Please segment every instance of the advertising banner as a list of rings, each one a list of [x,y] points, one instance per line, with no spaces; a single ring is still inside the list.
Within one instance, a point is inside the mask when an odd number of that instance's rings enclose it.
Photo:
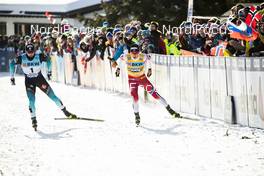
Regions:
[[[171,105],[176,111],[180,111],[180,101],[181,97],[180,90],[180,57],[169,56],[168,64],[169,72],[169,77],[168,75],[169,81],[169,94],[168,101]]]
[[[209,57],[194,57],[194,59],[197,63],[196,65],[195,63],[197,70],[197,97],[198,101],[197,112],[198,115],[206,117],[211,117],[211,99],[210,80],[210,72],[209,61]]]
[[[246,59],[242,57],[235,57],[231,58],[226,58],[228,64],[227,65],[227,78],[230,89],[228,93],[232,96],[234,97],[234,104],[236,116],[236,119],[237,123],[243,125],[248,126],[248,113],[247,109],[248,105],[247,98],[247,93],[246,74],[246,70],[245,72],[246,66]]]
[[[169,86],[169,78],[170,80],[169,70],[168,66],[169,56],[159,55],[155,60],[155,87],[157,91],[160,95],[166,99],[168,99],[170,95]]]
[[[212,118],[222,120],[226,119],[225,118],[224,114],[227,95],[226,73],[225,58],[223,57],[210,57],[210,68],[211,96],[211,102],[212,114]]]
[[[246,61],[246,68],[247,84],[248,104],[249,125],[251,127],[264,128],[264,59],[259,57],[257,58],[247,58]]]
[[[64,53],[64,64],[65,68],[64,66],[65,70],[65,80],[66,84],[72,84],[73,76],[73,72],[74,66],[72,61],[72,57],[70,53],[66,53],[65,55]]]
[[[193,57],[181,57],[180,60],[180,83],[181,101],[181,112],[190,113],[195,114],[195,95],[194,91],[195,83],[194,72]]]

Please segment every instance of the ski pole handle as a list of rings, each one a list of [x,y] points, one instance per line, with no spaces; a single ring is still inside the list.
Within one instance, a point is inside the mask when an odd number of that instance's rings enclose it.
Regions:
[[[15,78],[11,78],[10,81],[11,81],[11,85],[16,85],[15,82]]]
[[[117,68],[115,73],[116,77],[119,77],[120,75],[120,68]]]

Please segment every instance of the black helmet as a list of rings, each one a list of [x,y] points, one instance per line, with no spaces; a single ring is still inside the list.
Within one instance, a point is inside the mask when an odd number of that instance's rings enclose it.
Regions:
[[[32,53],[36,50],[35,49],[34,45],[30,43],[31,44],[27,44],[25,49],[27,53]]]
[[[135,43],[133,43],[130,47],[130,52],[137,52],[138,54],[139,50],[139,45]]]
[[[139,49],[139,45],[135,43],[134,43],[129,47],[132,48]]]

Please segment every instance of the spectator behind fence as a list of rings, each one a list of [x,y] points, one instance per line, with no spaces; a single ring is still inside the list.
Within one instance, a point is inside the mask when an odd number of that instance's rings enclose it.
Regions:
[[[90,56],[84,60],[88,62],[95,56],[101,59],[107,58],[111,60],[117,60],[123,54],[129,51],[132,44],[138,44],[142,53],[152,53],[172,55],[176,56],[187,53],[211,56],[263,56],[264,46],[264,2],[258,6],[249,6],[237,5],[232,8],[230,17],[223,20],[214,17],[208,20],[204,23],[201,22],[202,20],[195,19],[193,23],[189,22],[184,22],[180,25],[181,31],[177,35],[169,31],[163,35],[159,30],[159,23],[154,21],[143,25],[138,21],[132,21],[126,25],[117,24],[112,27],[108,22],[104,22],[96,31],[88,32],[83,29],[79,31],[60,33],[54,29],[50,33],[44,34],[36,33],[30,36],[12,36],[6,37],[0,36],[0,48],[11,48],[18,55],[24,52],[24,46],[29,43],[33,43],[36,48],[41,52],[45,52],[47,55],[54,54],[61,56],[65,53],[71,53],[73,58],[78,54],[78,50]],[[246,32],[242,30],[245,25],[247,28]]]
[[[8,43],[8,38],[9,37],[5,36],[0,35],[0,47],[1,49],[5,49],[7,47]]]
[[[155,53],[162,54],[166,54],[166,47],[164,42],[161,36],[163,34],[158,30],[159,24],[157,22],[153,21],[150,24],[150,29],[149,29],[151,33],[151,36],[153,43],[155,49],[154,50]]]
[[[174,33],[170,32],[167,32],[166,36],[164,40],[166,48],[166,51],[167,55],[174,55],[176,56],[181,54],[180,52],[180,48],[178,38],[179,37],[172,34]]]

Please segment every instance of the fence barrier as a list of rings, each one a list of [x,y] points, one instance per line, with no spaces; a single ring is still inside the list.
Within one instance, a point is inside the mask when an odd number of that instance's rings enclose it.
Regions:
[[[264,129],[264,58],[259,57],[255,58],[235,57],[217,57],[195,56],[169,56],[152,54],[151,57],[153,75],[151,76],[150,80],[162,96],[167,99],[175,110],[204,117],[222,120],[231,123],[237,123],[246,126],[260,128]],[[109,59],[102,60],[98,57],[93,58],[86,66],[81,62],[83,56],[80,52],[74,61],[70,54],[65,54],[64,57],[60,57],[55,54],[51,55],[52,67],[52,80],[71,85],[80,85],[84,87],[94,88],[107,91],[129,94],[127,75],[124,62],[120,66],[121,70],[120,77],[115,77],[115,69],[112,68]],[[0,57],[1,65],[1,71],[8,71],[6,57],[11,57],[7,51],[1,51]],[[146,96],[142,89],[139,93],[142,99],[153,102],[156,101],[150,96]],[[43,69],[44,74],[47,72]]]

